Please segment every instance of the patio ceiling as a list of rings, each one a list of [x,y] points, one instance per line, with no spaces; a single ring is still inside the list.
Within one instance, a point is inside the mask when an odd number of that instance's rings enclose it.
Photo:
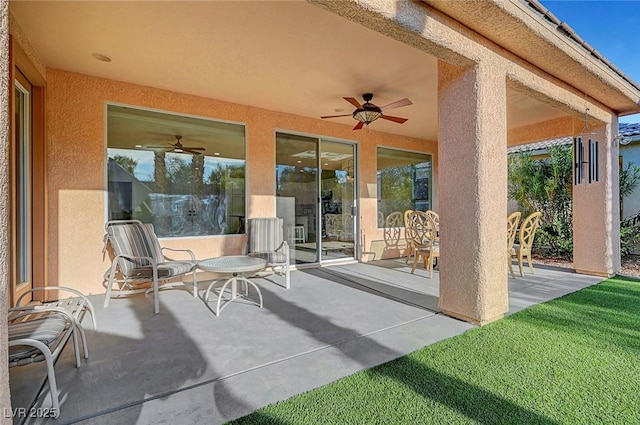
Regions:
[[[375,121],[371,128],[380,131],[431,140],[437,140],[437,58],[305,2],[294,1],[272,2],[35,2],[10,1],[10,10],[43,62],[48,67],[149,86],[314,118],[324,115],[349,114],[354,108],[341,97],[361,98],[363,92],[374,92],[374,103],[381,106],[405,97],[410,98],[414,105],[389,111],[390,115],[405,117],[410,120],[402,125],[382,120]],[[562,112],[516,91],[508,90],[508,127],[514,128],[563,116]],[[92,57],[93,52],[112,57],[112,63],[100,62]],[[352,126],[356,123],[350,116],[331,120]]]

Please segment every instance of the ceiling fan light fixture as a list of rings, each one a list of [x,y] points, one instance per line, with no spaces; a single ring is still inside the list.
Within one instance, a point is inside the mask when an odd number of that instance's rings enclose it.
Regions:
[[[379,118],[382,114],[382,112],[378,110],[374,109],[370,109],[365,107],[364,109],[358,109],[353,113],[353,118],[367,125],[372,122]]]

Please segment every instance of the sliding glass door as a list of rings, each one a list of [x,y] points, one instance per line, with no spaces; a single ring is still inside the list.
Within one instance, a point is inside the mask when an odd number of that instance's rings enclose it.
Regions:
[[[327,260],[341,258],[353,258],[355,250],[354,241],[356,215],[356,207],[354,191],[355,185],[355,145],[328,141],[321,141],[321,159],[322,163],[321,184],[322,237],[320,248],[322,260]]]
[[[356,148],[354,144],[326,140],[314,137],[288,134],[278,132],[276,137],[276,215],[283,219],[285,237],[290,247],[291,260],[292,264],[306,264],[335,259],[353,258],[355,250],[356,208]]]

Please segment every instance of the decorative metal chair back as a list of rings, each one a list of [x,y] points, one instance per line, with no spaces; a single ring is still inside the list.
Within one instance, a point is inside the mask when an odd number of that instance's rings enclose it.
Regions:
[[[435,225],[436,232],[436,236],[435,240],[439,242],[439,216],[435,211],[431,210],[427,210],[425,213],[432,219]]]
[[[432,215],[421,211],[413,211],[408,214],[408,223],[409,227],[407,228],[412,245],[416,250],[433,246],[433,244],[437,242],[437,227]]]
[[[521,216],[521,212],[514,212],[507,217],[507,249],[510,253],[512,249],[515,242],[515,238],[517,233],[518,225],[520,221]]]
[[[397,247],[399,243],[401,230],[404,224],[403,214],[399,211],[395,211],[388,215],[385,220],[384,233],[385,246],[389,247]]]
[[[413,248],[411,243],[411,239],[409,233],[408,217],[411,212],[413,212],[413,210],[406,210],[403,215],[404,226],[405,230],[404,237],[405,237],[406,249],[405,253],[406,261],[404,262],[408,263],[409,258],[413,253]]]
[[[519,235],[519,239],[520,249],[523,249],[527,251],[530,251],[534,240],[535,234],[539,224],[540,218],[542,214],[541,212],[534,212],[525,218],[522,223],[520,227]]]

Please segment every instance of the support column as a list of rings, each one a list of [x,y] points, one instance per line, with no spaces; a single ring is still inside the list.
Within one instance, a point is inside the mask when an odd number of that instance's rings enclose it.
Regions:
[[[480,325],[502,318],[508,309],[506,221],[507,213],[507,167],[506,76],[504,72],[482,64],[464,70],[440,61],[438,70],[439,76],[438,106],[439,110],[439,205],[441,244],[439,308],[446,314]]]
[[[588,164],[585,164],[585,177],[580,184],[573,186],[573,261],[576,272],[606,277],[612,276],[619,272],[621,264],[620,260],[619,191],[619,148],[617,143],[613,141],[613,136],[617,134],[618,122],[617,116],[612,116],[611,122],[597,129],[594,133],[582,137],[585,151],[585,160],[588,159],[589,146],[588,139],[599,140],[599,181],[588,183]]]

